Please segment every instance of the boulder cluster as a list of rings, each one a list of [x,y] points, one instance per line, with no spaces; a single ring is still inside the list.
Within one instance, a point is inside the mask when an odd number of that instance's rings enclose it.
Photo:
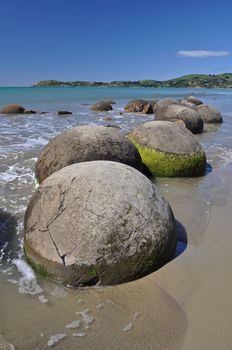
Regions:
[[[143,100],[130,101],[125,108],[126,113],[155,113],[155,120],[140,124],[125,136],[117,128],[93,125],[76,127],[60,134],[51,140],[40,153],[36,164],[35,173],[38,188],[29,203],[25,215],[24,251],[29,263],[38,271],[50,279],[75,287],[98,284],[109,285],[130,281],[142,277],[166,264],[174,256],[177,240],[174,215],[169,205],[154,183],[150,182],[150,176],[177,177],[201,176],[205,174],[206,166],[206,156],[203,148],[194,134],[202,132],[204,123],[218,123],[223,122],[220,113],[212,107],[205,105],[193,96],[180,101],[169,99],[148,102]],[[113,101],[101,101],[90,108],[94,111],[111,110]]]

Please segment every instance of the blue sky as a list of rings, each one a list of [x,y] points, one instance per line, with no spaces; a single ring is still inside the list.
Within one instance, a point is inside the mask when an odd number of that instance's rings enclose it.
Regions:
[[[232,26],[231,16],[232,10],[232,3],[224,0],[218,2],[198,0],[190,2],[185,1],[133,0],[26,0],[1,0],[0,5],[1,20],[0,25],[0,86],[18,86],[29,85],[36,81],[46,79],[71,80],[98,80],[102,81],[152,79],[162,80],[190,73],[211,73],[232,72],[232,42],[231,38]]]

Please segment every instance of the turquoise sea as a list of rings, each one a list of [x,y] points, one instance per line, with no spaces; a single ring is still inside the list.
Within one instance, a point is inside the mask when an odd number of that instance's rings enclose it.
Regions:
[[[207,350],[217,349],[226,350],[231,349],[232,339],[230,328],[232,321],[232,310],[230,300],[232,289],[230,266],[232,265],[231,213],[232,207],[231,183],[232,165],[232,89],[197,89],[113,88],[54,88],[10,87],[0,89],[0,107],[10,103],[18,103],[29,109],[37,110],[37,114],[12,116],[0,115],[0,348],[6,343],[7,349],[32,350],[44,350],[56,339],[56,349],[129,349],[190,350],[195,348]],[[177,99],[192,95],[219,109],[225,122],[221,125],[206,126],[204,133],[196,136],[205,148],[208,165],[207,175],[199,178],[167,179],[153,179],[170,202],[176,218],[187,235],[187,243],[180,242],[177,254],[181,253],[177,258],[160,270],[140,280],[114,287],[104,288],[95,288],[73,291],[45,280],[35,274],[25,262],[23,252],[23,218],[25,209],[34,190],[34,166],[39,153],[49,140],[59,133],[75,126],[88,124],[117,125],[126,133],[137,124],[154,119],[154,115],[129,114],[122,111],[128,100],[141,98],[149,100],[170,97]],[[90,112],[90,106],[98,100],[114,100],[113,111],[98,113]],[[71,330],[65,326],[74,320],[81,320],[79,329]],[[74,114],[63,116],[58,116],[58,110],[68,110]],[[215,318],[210,316],[213,306]]]

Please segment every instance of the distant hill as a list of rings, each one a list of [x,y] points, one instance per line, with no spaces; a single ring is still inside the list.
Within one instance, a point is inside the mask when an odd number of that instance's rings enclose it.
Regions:
[[[164,81],[150,80],[128,81],[97,82],[97,81],[92,82],[86,81],[69,81],[45,80],[33,84],[34,87],[92,87],[163,87],[184,88],[188,87],[197,88],[232,88],[232,73],[217,74],[219,75],[209,74],[210,75],[202,74],[192,74]]]

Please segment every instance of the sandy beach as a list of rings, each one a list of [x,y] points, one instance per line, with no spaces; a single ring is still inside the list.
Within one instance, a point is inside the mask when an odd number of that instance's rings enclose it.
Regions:
[[[230,221],[232,202],[231,187],[232,155],[231,127],[232,129],[230,96],[226,95],[220,96],[215,92],[208,96],[203,94],[202,98],[213,103],[222,110],[224,122],[221,126],[211,127],[197,138],[205,147],[209,165],[206,176],[194,178],[158,178],[154,180],[171,205],[178,224],[179,242],[175,259],[157,271],[139,280],[111,287],[95,287],[78,290],[72,290],[43,279],[38,275],[32,278],[23,264],[22,237],[23,233],[22,224],[24,210],[34,188],[34,164],[43,143],[61,130],[74,125],[88,123],[88,107],[79,107],[83,114],[75,114],[59,120],[54,129],[57,116],[52,110],[47,117],[47,124],[38,116],[10,120],[2,118],[1,187],[2,204],[16,219],[16,224],[12,224],[11,231],[15,236],[8,250],[1,247],[0,274],[1,291],[0,306],[0,344],[4,340],[20,350],[34,349],[42,350],[48,348],[48,342],[55,342],[55,349],[108,349],[195,350],[196,348],[206,350],[230,350],[232,339],[231,328],[232,318],[230,297],[232,290],[230,265],[232,261],[231,248],[232,243]],[[124,101],[116,98],[117,105],[111,115],[114,123],[128,130],[139,121],[134,118],[125,119],[119,114]],[[95,123],[104,123],[104,115],[91,122]],[[71,322],[80,320],[74,328],[67,327]],[[150,116],[143,116],[143,120],[151,120]],[[25,138],[28,146],[21,147]],[[49,103],[39,108],[49,108]],[[34,125],[31,129],[24,126]],[[66,106],[67,101],[61,102]]]

